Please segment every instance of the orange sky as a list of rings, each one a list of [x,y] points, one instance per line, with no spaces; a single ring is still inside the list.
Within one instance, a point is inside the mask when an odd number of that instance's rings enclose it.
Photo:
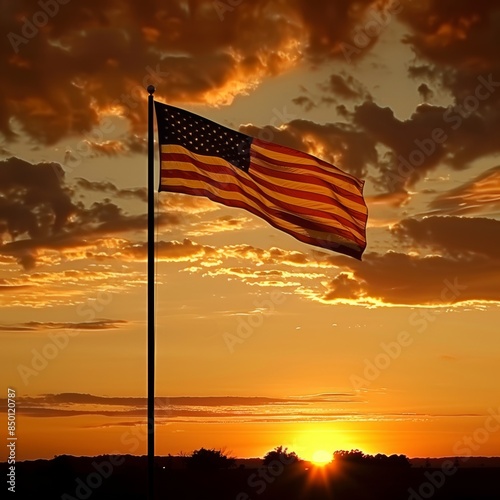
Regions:
[[[491,2],[337,0],[224,2],[196,0],[174,2],[90,0],[65,4],[45,13],[39,4],[10,3],[3,17],[2,67],[8,68],[0,78],[0,334],[2,341],[0,372],[4,387],[16,389],[18,413],[18,458],[50,458],[56,454],[145,453],[146,363],[146,84],[155,84],[157,99],[189,110],[250,135],[309,152],[366,181],[365,194],[369,212],[366,250],[362,261],[305,245],[244,211],[219,206],[203,198],[161,193],[157,204],[157,454],[188,452],[200,447],[224,447],[237,456],[259,456],[281,444],[310,459],[315,451],[359,448],[368,453],[403,453],[410,456],[494,455],[500,454],[500,400],[498,396],[500,269],[500,178],[498,129],[500,124],[499,8]]]

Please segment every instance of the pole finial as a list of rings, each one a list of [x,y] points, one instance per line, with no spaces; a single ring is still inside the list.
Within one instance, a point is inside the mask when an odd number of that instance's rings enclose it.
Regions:
[[[147,90],[150,95],[154,94],[155,90],[156,90],[154,86],[153,85],[149,85],[147,88]]]

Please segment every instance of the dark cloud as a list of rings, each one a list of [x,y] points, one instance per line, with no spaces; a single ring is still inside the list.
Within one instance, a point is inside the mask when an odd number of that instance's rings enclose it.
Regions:
[[[90,155],[115,155],[146,151],[143,136],[146,121],[145,84],[154,83],[158,88],[157,95],[170,101],[211,102],[228,100],[258,83],[266,76],[277,74],[298,63],[304,57],[316,62],[333,57],[345,58],[346,43],[357,49],[352,57],[363,57],[376,42],[386,25],[397,17],[411,29],[406,39],[419,57],[410,67],[410,75],[417,79],[431,79],[435,85],[453,92],[455,108],[448,109],[430,105],[420,106],[408,120],[398,120],[390,108],[382,108],[373,102],[361,84],[347,74],[333,74],[322,90],[343,99],[366,100],[352,114],[345,109],[341,115],[354,124],[329,124],[322,126],[299,120],[287,124],[283,129],[246,127],[249,133],[264,135],[295,148],[325,154],[327,159],[357,175],[366,174],[366,165],[376,164],[381,172],[377,181],[378,188],[390,193],[407,191],[430,170],[443,163],[455,168],[466,168],[477,158],[499,151],[496,135],[500,122],[496,45],[498,33],[498,6],[484,0],[473,4],[431,1],[425,4],[412,3],[337,0],[274,2],[258,0],[218,9],[210,0],[191,2],[150,0],[140,9],[132,2],[90,0],[84,7],[78,3],[59,6],[59,12],[26,43],[15,44],[11,35],[0,51],[9,75],[0,88],[5,97],[0,99],[0,129],[6,137],[13,137],[12,118],[27,133],[40,142],[51,143],[68,135],[82,136]],[[33,4],[18,2],[9,6],[3,19],[6,33],[22,34],[24,16],[29,20],[33,15]],[[100,121],[112,107],[119,109],[131,122],[131,135],[118,141],[110,137],[111,126]],[[319,98],[303,95],[293,101],[307,110],[320,104],[335,104],[335,98],[330,96]],[[491,94],[471,110],[471,97],[476,95],[483,78]],[[419,90],[424,100],[430,99],[432,91],[426,82],[419,82]],[[379,142],[389,150],[386,156],[378,158],[374,148]],[[434,140],[432,133],[441,128],[447,139]],[[424,152],[414,141],[433,141]],[[79,160],[76,152],[68,152],[67,161]],[[368,41],[360,45],[359,37],[363,32]],[[411,164],[401,167],[401,161]]]
[[[465,109],[458,110],[451,106],[447,108],[428,104],[419,105],[409,119],[399,120],[391,108],[383,108],[373,102],[367,101],[355,108],[351,116],[355,126],[366,133],[365,142],[381,143],[389,150],[377,164],[381,174],[375,181],[378,186],[390,193],[405,191],[412,187],[436,167],[446,165],[454,169],[460,170],[470,167],[473,161],[483,156],[497,152],[500,147],[496,137],[494,123],[487,124],[484,117],[477,113],[466,113]]]
[[[130,153],[146,154],[148,150],[147,138],[143,136],[135,135],[130,135],[126,140],[126,145]]]
[[[299,96],[297,97],[292,99],[292,102],[298,106],[302,107],[306,110],[304,111],[309,111],[316,107],[317,107],[317,105],[314,101],[314,100],[307,96]]]
[[[28,285],[23,285],[13,284],[9,282],[10,281],[4,279],[0,279],[0,290],[2,290],[2,292],[7,293],[11,292],[15,293],[20,290],[24,290],[30,288],[30,286]]]
[[[239,127],[240,131],[246,134],[266,141],[275,143],[298,150],[304,151],[308,152],[308,146],[305,139],[298,134],[289,123],[281,125],[279,128],[269,125],[269,126],[260,127],[252,124],[246,124]]]
[[[500,278],[500,221],[482,218],[444,217],[428,217],[421,220],[405,219],[394,226],[392,232],[398,240],[398,252],[390,252],[383,254],[368,253],[361,264],[350,259],[335,256],[327,257],[329,261],[343,270],[330,281],[324,294],[312,296],[324,302],[372,303],[439,306],[474,301],[495,303],[500,301],[500,290],[496,284]]]
[[[253,396],[248,397],[240,396],[191,396],[155,397],[159,406],[167,403],[174,406],[208,406],[212,407],[254,405],[259,406],[277,404],[295,403],[334,402],[342,402],[356,398],[356,394],[349,392],[340,392],[336,393],[330,393],[281,398]],[[60,393],[58,394],[48,394],[31,397],[23,397],[23,401],[34,405],[59,404],[81,404],[138,407],[145,407],[147,403],[147,397],[118,397],[100,396],[83,393]]]
[[[452,258],[464,257],[464,267],[469,257],[480,256],[500,261],[500,221],[486,218],[448,217],[431,216],[421,220],[413,219],[404,219],[393,227],[392,231],[400,240],[409,241],[413,248],[417,245],[421,247],[428,247],[434,251],[442,252]]]
[[[353,115],[354,123],[367,133],[372,142],[384,144],[390,150],[386,157],[386,163],[381,164],[382,175],[379,180],[380,185],[388,191],[393,192],[401,191],[414,184],[427,172],[447,159],[449,144],[441,138],[445,137],[443,118],[444,108],[428,105],[420,105],[408,120],[399,120],[391,109],[387,107],[383,108],[371,101],[367,101],[355,108]],[[442,131],[439,137],[440,143],[432,138],[432,132],[438,129]]]
[[[324,105],[329,106],[338,104],[338,98],[344,102],[345,100],[360,101],[365,99],[370,101],[372,98],[365,86],[359,81],[350,75],[342,71],[338,74],[332,74],[326,82],[318,84],[317,87],[322,94],[319,96],[313,96],[306,88],[301,88],[302,92],[308,95],[301,95],[291,100],[298,106],[302,107],[307,111]],[[337,112],[343,117],[342,109],[345,108],[345,116],[351,116],[343,104],[338,106]]]
[[[330,58],[346,58],[350,62],[363,56],[377,41],[384,28],[384,22],[375,22],[375,17],[382,11],[384,20],[393,18],[391,13],[398,9],[392,9],[392,5],[400,2],[378,2],[371,0],[359,0],[355,2],[348,0],[319,0],[313,3],[307,0],[297,0],[291,5],[296,5],[296,10],[302,21],[307,39],[307,54],[314,61],[320,61]],[[371,35],[366,35],[365,26],[371,21],[377,24],[378,29],[371,31]],[[362,31],[361,40],[357,38]]]
[[[410,65],[409,71],[412,77],[431,81],[442,89],[450,92],[453,99],[453,108],[449,113],[450,123],[454,130],[454,154],[455,166],[465,165],[477,158],[500,151],[496,132],[500,124],[500,65],[497,48],[500,43],[500,4],[486,0],[473,1],[432,0],[423,4],[418,2],[408,3],[401,12],[400,18],[411,30],[405,40],[413,49],[417,57],[416,61]]]
[[[59,234],[69,219],[77,210],[71,199],[69,190],[65,188],[61,182],[64,173],[60,165],[55,163],[44,163],[32,164],[15,157],[0,161],[0,242],[6,238],[14,241],[20,237],[41,238]]]
[[[92,321],[75,323],[67,322],[28,322],[11,325],[0,325],[0,331],[11,332],[43,332],[49,330],[87,330],[91,331],[96,330],[101,330],[118,329],[130,323],[124,320],[117,320],[101,319]]]
[[[329,79],[325,84],[321,84],[320,87],[323,91],[329,92],[343,99],[354,100],[370,98],[370,95],[365,86],[352,76],[344,73],[339,74],[332,74]]]
[[[345,59],[345,44],[357,46],[356,33],[381,13],[381,19],[392,19],[389,6],[394,2],[370,0],[307,1],[273,2],[258,0],[236,4],[208,0],[163,2],[159,0],[149,0],[140,4],[130,1],[108,0],[90,0],[58,5],[58,12],[39,28],[29,24],[42,10],[40,4],[26,1],[11,2],[2,14],[2,32],[7,34],[0,48],[0,60],[10,78],[2,80],[0,104],[0,133],[12,140],[18,132],[26,133],[39,142],[51,144],[66,136],[82,136],[94,129],[99,129],[102,116],[112,107],[118,107],[131,123],[133,132],[144,132],[146,121],[145,86],[154,84],[160,97],[171,102],[226,102],[259,83],[265,77],[279,74],[305,58],[316,63],[333,57]],[[362,50],[356,48],[350,59],[360,58],[376,43],[379,33],[372,33]],[[115,151],[111,144],[92,146],[106,155]],[[386,21],[378,21],[381,33]],[[12,126],[12,117],[21,129]]]
[[[105,198],[103,201],[96,201],[89,206],[84,205],[82,201],[74,202],[74,190],[65,184],[63,168],[58,164],[54,163],[33,164],[15,157],[0,161],[0,255],[13,257],[27,270],[35,266],[39,252],[46,249],[60,251],[94,245],[98,239],[120,233],[145,231],[147,227],[147,214],[128,214],[118,205]],[[111,194],[118,198],[130,198],[145,201],[145,191],[139,188],[119,189],[111,183],[101,182],[91,182],[79,178],[77,187],[105,194]],[[180,220],[179,215],[171,213],[160,213],[156,216],[159,227],[166,227],[178,224]]]
[[[352,263],[349,259],[333,257],[329,260],[336,265],[342,266],[345,270],[329,282],[324,293],[311,292],[309,296],[322,302],[343,302],[363,304],[412,305],[444,306],[474,301],[495,303],[500,301],[500,291],[497,285],[500,275],[500,259],[493,260],[476,253],[466,258],[457,258],[437,255],[425,257],[394,252],[389,252],[383,255],[371,253],[364,256],[363,264]],[[415,242],[414,247],[419,249],[419,243]]]
[[[333,393],[280,398],[266,397],[215,396],[197,397],[189,396],[155,397],[156,416],[160,418],[168,417],[169,421],[190,418],[207,418],[212,420],[220,418],[244,418],[260,420],[268,419],[271,413],[273,420],[280,418],[289,419],[292,414],[299,419],[314,416],[321,419],[340,418],[351,413],[338,408],[338,404],[359,403],[359,398],[357,394],[350,392]],[[147,404],[147,397],[106,397],[76,393],[64,393],[27,397],[19,397],[18,402],[23,414],[32,417],[68,417],[82,415],[97,415],[111,417],[143,417]],[[322,407],[322,412],[317,411],[317,405]]]
[[[427,102],[434,97],[434,93],[430,87],[425,83],[421,83],[418,88],[418,92],[424,101]]]
[[[99,182],[95,181],[89,181],[79,177],[76,181],[76,187],[89,191],[104,193],[112,195],[121,198],[137,199],[141,201],[147,202],[147,188],[137,188],[119,189],[112,183],[103,181]]]
[[[130,134],[121,135],[118,139],[102,141],[92,140],[91,135],[101,138],[114,130],[110,128],[100,132],[98,128],[92,132],[83,135],[83,139],[75,146],[66,150],[64,158],[64,164],[70,171],[81,165],[83,160],[101,157],[110,158],[120,156],[129,156],[134,154],[147,155],[147,136],[144,135]]]
[[[23,35],[24,19],[30,20],[41,7],[28,2],[16,2],[2,16],[3,32],[11,34],[0,50],[0,58],[9,75],[0,88],[5,97],[0,100],[0,130],[8,138],[15,136],[9,120],[14,117],[21,125],[23,130],[38,141],[50,144],[67,135],[82,135],[98,126],[101,115],[110,105],[119,106],[130,121],[134,130],[144,131],[146,87],[150,83],[157,86],[158,93],[170,101],[205,101],[212,90],[230,96],[265,74],[276,74],[289,65],[288,57],[294,57],[287,48],[290,39],[300,33],[300,26],[284,21],[284,14],[264,1],[246,2],[232,13],[230,22],[221,22],[212,1],[190,3],[192,9],[185,9],[185,2],[177,1],[168,2],[150,1],[148,6],[114,0],[91,0],[83,4],[75,2],[59,6],[59,12],[41,29],[36,29],[32,39]]]
[[[416,2],[408,2],[401,11],[399,18],[409,26],[412,31],[406,38],[406,42],[412,46],[418,56],[440,66],[452,68],[464,74],[497,69],[499,64],[496,49],[499,41],[500,7],[499,3],[486,0],[479,0],[472,2],[465,0],[430,0],[424,4]],[[443,80],[452,88],[459,81]]]
[[[460,171],[469,167],[475,159],[500,151],[495,131],[499,129],[495,124],[496,116],[488,111],[484,114],[483,103],[478,102],[478,108],[474,113],[466,107],[446,107],[427,104],[420,104],[408,119],[398,119],[391,108],[381,106],[375,103],[360,83],[346,75],[333,75],[328,84],[323,85],[323,90],[339,93],[345,98],[366,99],[351,112],[344,106],[336,109],[347,123],[338,123],[317,124],[309,121],[294,119],[278,128],[269,126],[260,128],[252,125],[244,125],[239,129],[250,135],[281,144],[316,155],[359,177],[366,177],[370,166],[374,168],[375,173],[372,177],[375,187],[403,203],[407,201],[407,193],[431,171],[444,165]],[[432,90],[422,83],[419,89],[425,98],[430,98]],[[304,95],[305,100],[295,101],[307,107],[318,103]],[[481,81],[482,88],[488,88],[488,80]],[[381,145],[386,151],[379,150]]]
[[[358,177],[365,177],[368,167],[377,163],[377,153],[374,142],[364,133],[352,126],[344,123],[329,123],[321,125],[307,120],[293,120],[277,128],[269,126],[261,128],[253,125],[245,125],[239,128],[242,132],[255,137],[299,150],[307,152],[321,158]]]
[[[266,397],[222,397],[216,396],[198,397],[184,396],[179,397],[155,398],[155,414],[158,419],[170,422],[219,422],[222,418],[226,422],[232,420],[236,422],[298,422],[352,420],[370,421],[387,420],[400,421],[406,419],[414,420],[416,417],[445,416],[439,412],[431,415],[427,413],[411,414],[396,412],[368,412],[359,410],[359,403],[364,401],[356,394],[348,392],[280,398]],[[36,418],[59,417],[69,417],[85,415],[95,415],[107,417],[121,417],[127,419],[108,424],[98,423],[98,427],[143,425],[147,403],[147,398],[104,397],[87,394],[67,393],[65,394],[52,394],[30,397],[18,397],[19,408],[23,415]],[[2,411],[7,411],[6,399],[0,399]],[[455,416],[464,416],[459,413]]]

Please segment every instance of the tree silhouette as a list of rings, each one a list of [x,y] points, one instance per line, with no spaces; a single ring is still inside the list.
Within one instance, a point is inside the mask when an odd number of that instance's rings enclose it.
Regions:
[[[191,456],[188,457],[187,462],[187,467],[194,470],[208,470],[227,469],[236,465],[236,461],[233,457],[229,457],[221,450],[200,448],[200,449],[194,451]]]
[[[333,456],[335,461],[342,462],[360,463],[364,461],[365,456],[362,451],[356,449],[351,451],[343,450],[339,450],[334,452]]]
[[[382,454],[373,455],[365,454],[361,451],[357,449],[352,451],[340,450],[336,451],[333,455],[336,462],[363,464],[403,467],[410,467],[411,465],[409,459],[404,455],[398,455],[394,454],[389,456]]]
[[[268,466],[274,461],[279,461],[285,465],[289,465],[296,464],[300,460],[295,452],[288,452],[286,447],[280,446],[270,451],[264,456],[263,461],[264,466]]]

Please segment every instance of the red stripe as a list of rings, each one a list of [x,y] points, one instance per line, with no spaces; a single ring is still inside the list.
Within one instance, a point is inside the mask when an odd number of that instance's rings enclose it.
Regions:
[[[336,200],[320,193],[314,193],[310,191],[300,191],[293,188],[288,188],[260,179],[253,179],[251,175],[252,170],[256,170],[263,171],[260,166],[252,164],[249,172],[249,176],[254,184],[249,184],[246,178],[241,178],[242,182],[246,182],[248,186],[257,190],[276,204],[287,203],[275,199],[260,190],[259,185],[262,185],[274,191],[300,199],[307,199],[328,205],[334,205],[346,212],[352,213],[353,215],[362,220],[367,216],[353,209],[347,208]],[[176,153],[162,153],[162,161],[169,161],[169,156],[172,161],[191,163],[201,169],[209,172],[232,175],[235,173],[234,168],[228,164],[228,166],[215,165],[203,162],[194,158],[188,154]],[[317,209],[317,213],[320,213],[322,217],[336,219],[341,216],[342,220],[338,222],[349,221],[338,214],[334,214]],[[321,185],[329,189],[332,186],[324,181]],[[279,180],[279,176],[271,176]],[[309,182],[305,178],[303,182]],[[299,206],[294,209],[302,208]]]
[[[184,186],[168,186],[168,191],[181,193],[191,195],[205,196],[215,202],[231,207],[244,209],[258,217],[264,220],[272,226],[292,236],[298,240],[305,243],[324,248],[360,259],[364,250],[366,245],[362,245],[359,249],[349,247],[340,243],[335,242],[330,239],[321,239],[308,236],[301,233],[297,233],[288,228],[282,227],[264,213],[247,204],[242,201],[218,197],[218,196],[207,190],[200,189],[193,193],[193,190]],[[160,186],[160,191],[164,190]],[[332,234],[330,230],[329,234]]]
[[[243,190],[239,185],[230,183],[221,183],[210,177],[202,172],[198,173],[172,169],[168,169],[168,175],[163,175],[164,171],[162,168],[162,178],[183,179],[200,181],[206,184],[222,191],[235,192],[252,201],[258,206],[262,214],[267,213],[279,219],[285,220],[300,227],[307,229],[319,231],[332,234],[332,230],[337,234],[361,247],[366,245],[365,241],[354,234],[342,228],[329,226],[309,219],[305,217],[298,216],[293,213],[296,207],[284,203],[280,203],[286,211],[279,211],[266,206],[263,202]],[[191,194],[198,194],[199,188],[191,188]],[[166,190],[171,190],[171,185],[165,186]],[[249,183],[242,182],[244,185]],[[242,181],[245,179],[238,179]]]
[[[321,173],[332,178],[332,181],[327,181],[314,175],[316,170],[314,166],[308,165],[299,165],[295,163],[283,161],[266,156],[252,149],[253,155],[254,156],[271,165],[275,165],[278,169],[274,171],[284,178],[288,178],[295,181],[294,177],[302,176],[302,181],[310,184],[323,185],[327,184],[329,188],[340,194],[342,196],[358,203],[364,206],[363,197],[355,194],[343,188],[334,182],[336,180],[341,180],[349,184],[351,184],[358,190],[360,190],[358,186],[351,183],[350,179],[321,170]],[[284,171],[281,167],[287,167],[297,169],[299,166],[305,172],[302,174],[298,174]]]
[[[257,191],[264,197],[276,205],[280,206],[292,214],[297,213],[303,214],[305,218],[300,220],[308,221],[310,229],[315,229],[327,232],[331,232],[333,229],[341,234],[348,240],[353,240],[360,246],[364,243],[359,237],[338,227],[333,228],[326,225],[322,225],[307,218],[315,216],[330,220],[344,227],[350,228],[358,232],[363,231],[351,221],[340,215],[313,209],[296,204],[292,204],[276,199],[262,191],[259,186],[253,179],[242,176],[237,176],[239,182]],[[236,172],[233,166],[212,165],[198,160],[189,155],[178,153],[162,153],[162,161],[168,161],[170,157],[173,161],[184,162],[194,165],[204,172],[211,173],[226,174],[235,177]],[[189,179],[194,179],[197,177],[193,173],[172,169],[168,169],[166,177]],[[259,206],[263,205],[263,210],[270,210],[259,201],[239,188],[238,190],[241,194],[254,200]],[[202,178],[207,184],[216,183],[208,174]],[[276,186],[271,184],[268,187],[275,190]],[[287,190],[281,189],[281,192],[288,195]],[[329,204],[333,204],[333,200],[327,199]],[[318,227],[311,227],[311,224],[318,224]],[[217,183],[221,187],[227,183]],[[299,203],[301,199],[295,196]],[[258,179],[261,184],[265,183]],[[284,215],[279,216],[283,219]]]
[[[276,184],[271,183],[259,178],[256,182],[272,190],[277,190],[286,195],[294,197],[298,199],[298,205],[292,205],[286,202],[277,199],[276,203],[287,207],[287,209],[293,212],[299,212],[312,216],[316,214],[322,218],[334,220],[342,225],[361,232],[360,228],[350,220],[339,214],[325,211],[318,209],[314,209],[300,205],[300,199],[316,201],[325,205],[338,206],[343,212],[347,212],[344,206],[332,198],[321,194],[304,191],[298,191],[292,188],[283,188]],[[253,168],[253,164],[249,172],[251,176]],[[268,195],[267,197],[271,199]]]
[[[256,164],[252,162],[249,171],[250,176],[255,170],[267,177],[279,180],[288,180],[296,182],[301,182],[305,185],[309,184],[323,187],[340,194],[344,198],[348,199],[361,205],[359,201],[361,198],[340,188],[320,179],[300,174],[277,171],[271,168]],[[347,206],[336,199],[321,193],[314,193],[310,191],[303,191],[308,195],[304,198],[310,199],[327,204],[334,205],[342,210],[351,214],[362,222],[366,222],[366,214]],[[255,181],[263,184],[266,182],[260,177]],[[286,188],[287,191],[300,193],[293,188]],[[275,184],[268,183],[274,186]],[[344,191],[341,193],[338,191]]]
[[[271,151],[294,157],[303,158],[308,160],[313,163],[313,165],[307,164],[307,165],[285,162],[281,163],[285,165],[290,165],[296,168],[299,166],[302,168],[313,169],[317,172],[327,174],[337,179],[343,180],[359,189],[365,183],[349,174],[347,174],[335,166],[307,153],[264,141],[254,138],[252,144]],[[251,151],[257,153],[257,151],[253,147]],[[277,164],[280,164],[279,159]]]

